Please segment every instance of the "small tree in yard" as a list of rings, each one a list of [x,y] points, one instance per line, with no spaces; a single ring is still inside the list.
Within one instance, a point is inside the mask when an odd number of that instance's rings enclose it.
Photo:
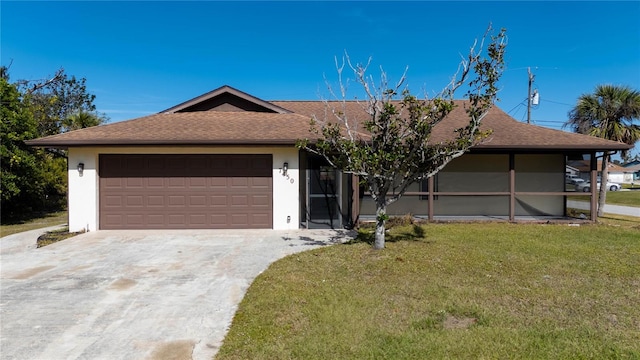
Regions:
[[[389,86],[386,75],[382,70],[380,82],[376,85],[372,77],[367,74],[367,65],[353,65],[348,56],[341,66],[336,62],[339,79],[339,96],[329,84],[329,91],[339,102],[326,101],[327,115],[323,118],[314,117],[311,121],[311,129],[318,137],[317,141],[303,140],[298,143],[299,147],[322,156],[333,166],[346,173],[357,174],[366,185],[376,205],[376,223],[374,249],[382,249],[385,245],[385,226],[388,216],[386,212],[387,206],[398,200],[410,185],[435,174],[452,160],[460,156],[488,134],[479,130],[479,124],[497,98],[497,82],[503,70],[506,35],[504,28],[495,36],[490,26],[480,41],[476,40],[470,50],[468,56],[461,61],[451,81],[440,94],[432,98],[419,99],[406,89],[402,90],[406,72],[394,86]],[[456,130],[449,141],[437,143],[430,142],[431,131],[454,109],[454,94],[460,87],[465,87],[468,101],[464,106],[470,121],[467,125]],[[362,122],[347,111],[346,87],[341,77],[346,63],[353,72],[357,83],[362,86],[366,99],[358,102],[369,116]]]

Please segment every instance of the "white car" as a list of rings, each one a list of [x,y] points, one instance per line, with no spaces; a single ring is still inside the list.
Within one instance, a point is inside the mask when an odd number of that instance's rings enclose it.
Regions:
[[[584,182],[585,180],[575,175],[566,175],[565,178],[567,184],[577,185]]]
[[[577,185],[584,183],[585,183],[585,180],[581,178],[573,178],[570,180],[570,184]]]
[[[576,187],[576,191],[589,192],[591,191],[591,186],[590,182],[585,182],[578,184]],[[621,189],[621,185],[616,183],[608,182],[607,183],[606,188],[611,191],[617,191]],[[597,189],[600,189],[601,183],[600,179],[599,181],[598,179],[597,185]]]

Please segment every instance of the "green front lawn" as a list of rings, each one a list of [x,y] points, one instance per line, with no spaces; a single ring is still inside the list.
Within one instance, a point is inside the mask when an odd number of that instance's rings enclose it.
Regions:
[[[376,252],[366,243],[332,246],[289,256],[275,263],[254,281],[240,305],[217,359],[596,359],[640,359],[640,222],[626,222],[622,225],[532,225],[499,223],[465,224],[431,224],[415,227],[407,226],[394,228],[386,249]]]
[[[632,190],[628,191],[607,191],[606,200],[606,204],[640,207],[640,190]],[[572,196],[568,197],[569,200],[584,201],[589,201],[591,197],[583,195],[578,196]]]
[[[21,232],[59,225],[67,224],[68,220],[68,215],[67,211],[61,211],[42,215],[26,221],[9,224],[0,224],[0,237],[2,237]]]

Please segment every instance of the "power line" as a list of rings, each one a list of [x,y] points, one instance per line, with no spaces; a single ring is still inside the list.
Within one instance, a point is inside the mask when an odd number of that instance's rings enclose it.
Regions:
[[[544,100],[542,101],[546,101],[552,103],[563,105],[569,106],[573,106],[575,105],[563,103],[550,100],[545,100],[547,99]]]
[[[562,124],[566,123],[564,121],[548,120],[532,120],[539,123],[557,123]]]
[[[526,99],[524,100],[520,103],[518,104],[513,108],[506,113],[511,114],[511,112],[513,112],[517,107],[522,106],[523,106],[525,101],[526,101]]]

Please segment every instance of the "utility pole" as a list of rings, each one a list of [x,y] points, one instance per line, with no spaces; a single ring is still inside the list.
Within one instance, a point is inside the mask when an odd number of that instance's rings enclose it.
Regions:
[[[531,116],[531,109],[533,97],[532,96],[532,84],[534,80],[534,76],[531,72],[529,66],[528,68],[528,87],[527,108],[527,123],[530,124]]]

